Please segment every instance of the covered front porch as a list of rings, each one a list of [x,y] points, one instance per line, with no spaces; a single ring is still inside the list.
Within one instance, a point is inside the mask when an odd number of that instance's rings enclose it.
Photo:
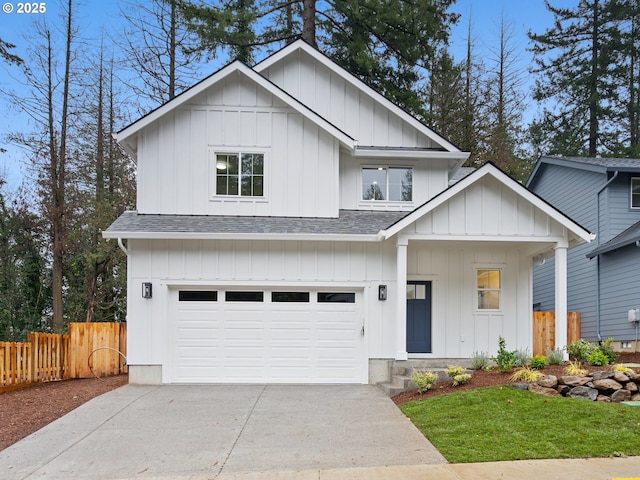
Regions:
[[[566,345],[567,279],[567,249],[592,239],[593,235],[519,184],[491,164],[487,164],[407,216],[383,232],[385,241],[394,242],[397,292],[394,299],[396,360],[419,359],[468,359],[476,352],[496,353],[500,336],[505,338],[509,349],[532,349],[532,267],[553,255],[555,262],[556,329],[556,348]]]

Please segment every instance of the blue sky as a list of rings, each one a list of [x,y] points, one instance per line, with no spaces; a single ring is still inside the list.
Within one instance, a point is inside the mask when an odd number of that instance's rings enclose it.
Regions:
[[[487,56],[487,49],[496,43],[498,37],[500,17],[504,15],[506,21],[513,25],[513,46],[520,51],[520,63],[523,76],[528,79],[527,69],[531,61],[531,55],[527,50],[528,42],[526,34],[529,29],[541,33],[552,24],[553,17],[546,9],[543,0],[459,0],[452,10],[461,14],[460,23],[452,30],[451,47],[456,59],[461,60],[465,53],[469,14],[471,13],[473,34],[476,39],[477,52],[481,55]],[[0,0],[2,7],[0,14],[0,37],[5,41],[19,45],[15,52],[25,58],[28,56],[25,51],[27,43],[25,37],[35,32],[33,21],[44,19],[51,24],[58,24],[61,8],[59,0],[50,0],[36,3],[44,5],[45,13],[18,13],[19,2],[12,0]],[[77,23],[82,37],[95,39],[99,39],[103,33],[120,31],[119,5],[125,5],[117,0],[76,0]],[[11,188],[17,186],[26,172],[24,154],[20,149],[10,147],[8,152],[0,155],[0,175],[6,179]],[[20,126],[28,130],[28,119],[9,105],[4,98],[0,98],[0,138]],[[6,67],[0,63],[0,87],[20,88],[19,82],[12,80]],[[551,0],[554,6],[574,7],[579,0]],[[204,75],[216,70],[221,64],[212,64],[203,71]],[[526,115],[530,118],[537,112],[531,101]]]

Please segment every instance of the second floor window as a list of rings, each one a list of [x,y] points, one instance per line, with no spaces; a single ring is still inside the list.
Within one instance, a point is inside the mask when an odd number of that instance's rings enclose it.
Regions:
[[[362,169],[362,200],[385,201],[393,201],[408,202],[412,201],[412,185],[413,169],[406,167],[366,167]]]
[[[260,197],[264,195],[264,154],[258,153],[239,153],[216,153],[216,195],[223,195],[255,197]]]
[[[640,208],[640,177],[631,178],[631,208]]]

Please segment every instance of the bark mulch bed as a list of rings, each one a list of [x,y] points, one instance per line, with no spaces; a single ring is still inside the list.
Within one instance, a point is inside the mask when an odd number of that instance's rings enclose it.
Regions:
[[[95,397],[128,383],[128,375],[119,375],[111,377],[100,378],[77,379],[43,383],[33,386],[0,394],[0,451],[43,427]]]
[[[413,390],[401,393],[391,398],[397,405],[413,401],[426,399],[434,396],[464,391],[466,390],[498,385],[508,385],[511,383],[510,378],[513,374],[515,370],[508,372],[501,372],[497,370],[487,371],[479,370],[473,372],[472,378],[465,384],[459,386],[453,387],[450,380],[442,381],[437,383],[429,390],[421,395],[417,390]],[[640,363],[640,353],[626,353],[621,355],[616,359],[616,363]],[[547,375],[564,376],[564,366],[555,365],[546,367],[540,371]],[[583,367],[590,371],[594,371],[606,369],[608,367],[593,367],[588,365]]]

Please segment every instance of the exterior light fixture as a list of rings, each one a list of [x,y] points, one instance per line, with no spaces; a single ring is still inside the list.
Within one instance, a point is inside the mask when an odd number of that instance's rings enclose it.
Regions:
[[[142,285],[142,298],[149,299],[153,298],[152,297],[152,283],[150,282],[143,282]]]
[[[379,285],[378,290],[378,299],[382,301],[387,300],[387,285]]]

